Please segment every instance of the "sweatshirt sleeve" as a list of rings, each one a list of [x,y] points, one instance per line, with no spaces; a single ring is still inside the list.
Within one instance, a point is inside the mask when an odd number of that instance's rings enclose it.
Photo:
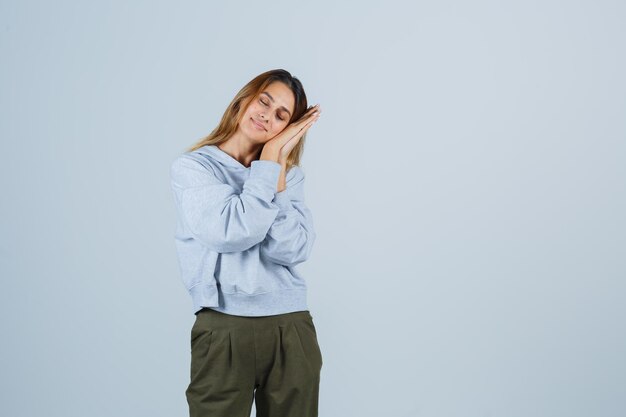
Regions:
[[[173,161],[170,171],[171,185],[175,195],[177,208],[184,223],[192,236],[212,250],[221,253],[245,251],[263,240],[279,212],[279,208],[272,202],[275,194],[282,165],[277,162],[265,160],[252,160],[249,176],[243,185],[241,193],[229,185],[224,183],[217,178],[211,168],[184,154]]]
[[[265,238],[261,244],[261,254],[276,263],[287,266],[294,266],[305,261],[309,258],[316,237],[312,215],[304,200],[304,175],[300,167],[294,166],[295,174],[287,184],[287,189],[275,194],[274,202],[280,210],[276,218],[269,229]]]

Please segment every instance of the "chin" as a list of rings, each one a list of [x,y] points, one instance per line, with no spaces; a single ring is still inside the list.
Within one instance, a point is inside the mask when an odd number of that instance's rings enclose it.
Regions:
[[[268,139],[266,132],[265,134],[261,132],[255,131],[251,132],[250,133],[250,138],[254,140],[255,142],[259,143],[263,143],[267,141]]]

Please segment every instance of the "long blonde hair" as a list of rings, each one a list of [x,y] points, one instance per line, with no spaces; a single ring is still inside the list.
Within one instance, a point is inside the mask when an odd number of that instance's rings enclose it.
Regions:
[[[292,115],[288,122],[288,124],[298,120],[306,113],[308,105],[306,95],[301,82],[287,71],[283,69],[273,69],[265,72],[257,76],[247,83],[236,95],[228,106],[224,113],[218,126],[208,135],[204,137],[190,148],[187,151],[193,151],[205,145],[217,145],[227,140],[235,133],[248,105],[259,96],[266,87],[273,82],[278,81],[282,82],[293,91],[295,99],[295,107]],[[306,137],[306,132],[291,152],[287,159],[287,171],[294,165],[299,165]]]

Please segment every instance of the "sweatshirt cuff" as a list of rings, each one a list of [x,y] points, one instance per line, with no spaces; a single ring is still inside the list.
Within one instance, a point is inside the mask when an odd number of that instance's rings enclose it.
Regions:
[[[267,160],[253,160],[251,163],[249,177],[247,182],[249,187],[251,184],[250,180],[253,179],[255,184],[262,186],[262,192],[263,196],[267,201],[271,201],[276,191],[280,174],[282,167],[280,163]]]
[[[277,178],[282,168],[281,164],[277,162],[269,160],[252,160],[251,163],[250,171],[264,172],[268,172],[275,173]]]

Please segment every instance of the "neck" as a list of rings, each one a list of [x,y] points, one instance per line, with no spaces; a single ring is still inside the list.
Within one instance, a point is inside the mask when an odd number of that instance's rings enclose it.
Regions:
[[[247,137],[238,131],[224,142],[217,145],[221,150],[225,152],[245,166],[250,167],[252,161],[258,159],[263,148],[263,144],[255,143]]]

